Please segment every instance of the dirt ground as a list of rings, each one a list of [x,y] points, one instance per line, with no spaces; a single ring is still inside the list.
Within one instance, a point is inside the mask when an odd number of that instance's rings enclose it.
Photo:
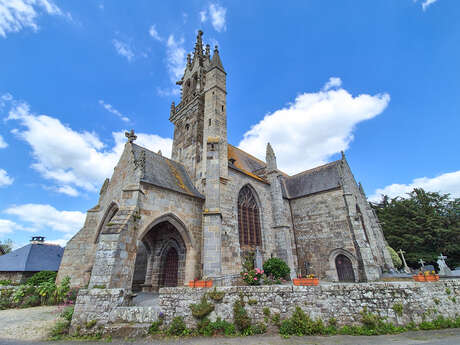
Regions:
[[[21,309],[16,309],[0,310],[0,339],[12,339],[19,340],[34,341],[46,339],[50,330],[53,326],[62,309],[56,306],[42,306],[38,307]]]

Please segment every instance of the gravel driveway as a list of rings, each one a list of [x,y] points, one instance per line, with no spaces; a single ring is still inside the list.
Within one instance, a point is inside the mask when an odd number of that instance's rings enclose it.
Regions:
[[[46,339],[50,330],[54,324],[61,311],[60,307],[54,306],[42,306],[33,308],[0,310],[0,339],[10,339],[30,341],[34,341]]]

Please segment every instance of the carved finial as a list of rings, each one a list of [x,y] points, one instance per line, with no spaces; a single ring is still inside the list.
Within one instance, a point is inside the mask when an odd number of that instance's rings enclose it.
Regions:
[[[344,151],[342,149],[341,154],[341,159],[344,160],[346,159]]]
[[[225,72],[219,55],[218,46],[216,45],[215,47],[213,56],[211,62],[211,68],[214,67],[216,67],[220,69]]]
[[[191,61],[191,54],[189,54],[191,53],[187,54],[187,67],[191,67],[192,62]]]
[[[366,196],[362,185],[360,181],[358,184],[358,186],[360,191],[363,196]]]
[[[156,153],[161,156],[162,156],[162,151],[160,150]]]
[[[276,170],[277,168],[276,157],[272,147],[270,143],[267,143],[266,152],[266,159],[267,167],[269,171]]]
[[[125,136],[128,138],[128,142],[130,143],[134,143],[132,142],[137,139],[137,136],[135,134],[133,129],[132,128],[130,132],[125,132]]]
[[[210,46],[208,43],[206,46],[205,55],[208,60],[210,59]]]
[[[194,52],[195,56],[198,55],[202,56],[203,51],[202,40],[203,31],[201,30],[199,30],[197,36],[197,40],[195,46],[195,50]]]
[[[171,117],[175,115],[175,102],[173,101],[170,108],[170,115]]]

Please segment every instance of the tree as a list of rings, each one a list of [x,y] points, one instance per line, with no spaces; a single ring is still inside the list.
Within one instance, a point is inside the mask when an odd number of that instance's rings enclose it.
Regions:
[[[383,229],[385,237],[389,245],[396,250],[402,249],[406,252],[405,257],[409,266],[418,267],[420,258],[427,263],[436,264],[437,256],[441,253],[448,257],[447,262],[450,267],[460,266],[460,198],[452,199],[449,194],[444,194],[429,192],[416,188],[405,197],[397,197],[391,199],[387,196],[383,196],[380,202],[371,205],[376,212]]]
[[[6,254],[12,251],[13,243],[14,242],[10,239],[7,239],[3,241],[0,240],[0,246],[2,247],[4,254]],[[0,254],[1,256],[1,251]]]

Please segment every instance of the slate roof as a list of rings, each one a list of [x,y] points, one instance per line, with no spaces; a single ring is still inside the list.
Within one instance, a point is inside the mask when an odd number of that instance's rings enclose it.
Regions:
[[[172,190],[177,192],[204,199],[204,197],[195,187],[190,177],[182,164],[178,163],[133,143],[132,146],[135,159],[138,160],[142,159],[142,154],[145,154],[145,170],[143,179],[140,181],[160,187]]]
[[[48,244],[29,244],[4,255],[0,256],[0,272],[36,272],[45,270],[54,271],[58,271],[64,250],[65,249],[57,245]]]
[[[228,144],[228,154],[229,166],[238,170],[249,176],[264,182],[268,182],[260,176],[257,175],[266,168],[266,163],[258,159],[244,151],[232,145]],[[230,162],[234,159],[233,163]]]
[[[290,199],[301,197],[323,191],[334,189],[340,187],[340,177],[338,169],[338,164],[342,161],[338,160],[300,173],[289,177],[285,176],[281,177],[282,181],[283,197]]]

